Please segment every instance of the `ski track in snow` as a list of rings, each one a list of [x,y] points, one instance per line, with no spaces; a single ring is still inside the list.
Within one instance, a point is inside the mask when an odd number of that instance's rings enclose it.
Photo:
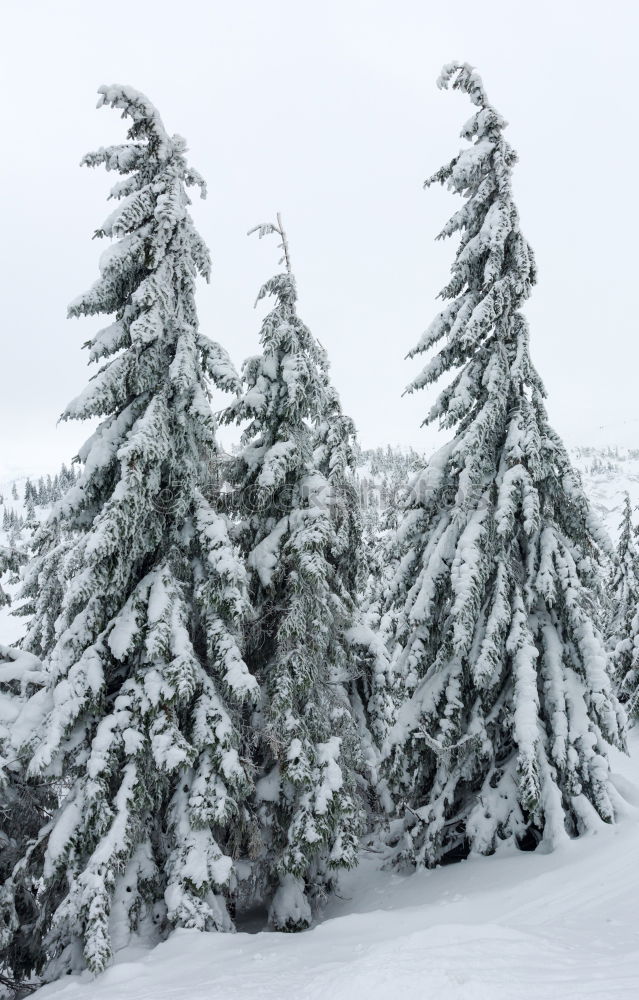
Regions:
[[[510,852],[412,875],[379,872],[379,857],[365,853],[358,869],[343,878],[339,896],[328,905],[322,923],[300,935],[273,933],[206,934],[181,930],[151,952],[129,949],[121,952],[115,965],[94,981],[88,975],[69,977],[35,993],[36,1000],[284,1000],[483,1000],[637,1000],[639,987],[639,732],[632,734],[632,758],[613,752],[613,772],[619,775],[617,786],[628,801],[627,814],[617,823],[551,854]]]

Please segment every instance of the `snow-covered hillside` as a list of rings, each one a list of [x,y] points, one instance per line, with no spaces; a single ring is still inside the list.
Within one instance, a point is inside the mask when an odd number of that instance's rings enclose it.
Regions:
[[[616,539],[618,532],[624,493],[628,491],[633,506],[639,506],[639,450],[606,445],[599,447],[575,447],[570,449],[571,459],[582,476],[586,492],[612,538]],[[413,467],[429,458],[428,454],[421,456],[415,450],[396,447],[367,450],[362,453],[362,462],[358,472],[365,484],[373,484],[378,488],[385,486],[386,492],[380,495],[392,498],[395,484],[407,482]]]
[[[48,517],[53,503],[69,486],[75,479],[76,473],[64,466],[53,475],[40,476],[19,472],[8,473],[0,478],[0,552],[9,550],[28,557],[34,531],[40,523]],[[23,630],[24,621],[12,614],[13,606],[0,600],[0,643],[11,644],[19,638]],[[19,579],[15,570],[4,571],[0,564],[0,589],[13,600],[19,592]]]
[[[613,539],[617,538],[624,492],[629,492],[633,506],[639,506],[639,449],[630,449],[613,446],[599,447],[583,447],[571,449],[571,457],[582,475],[587,493]],[[358,473],[363,484],[362,501],[384,505],[398,496],[398,486],[406,482],[416,464],[428,458],[411,449],[395,447],[364,451]],[[0,545],[10,544],[10,532],[2,527],[2,517],[5,510],[14,510],[19,517],[26,519],[28,515],[24,499],[25,486],[30,477],[23,473],[17,475],[8,473],[0,478],[0,495],[4,499],[0,509]],[[0,642],[9,643],[16,641],[24,624],[12,615],[10,607],[0,607]],[[49,506],[35,505],[35,517],[38,522],[47,516]],[[26,528],[21,531],[19,543],[28,548],[31,532]],[[18,588],[5,577],[2,583],[7,592],[15,594]],[[31,482],[37,484],[39,477],[31,474]],[[14,485],[18,496],[16,501],[12,495]]]
[[[571,457],[582,475],[587,494],[596,510],[613,538],[617,537],[622,508],[623,495],[626,490],[629,494],[633,507],[639,505],[639,449],[627,449],[616,447],[606,448],[576,448],[571,451]]]
[[[613,752],[616,787],[627,802],[626,815],[616,827],[608,827],[553,854],[507,853],[500,856],[472,859],[428,872],[404,876],[379,871],[379,856],[366,853],[357,871],[342,879],[341,898],[332,901],[320,924],[300,935],[273,933],[206,934],[182,930],[151,952],[121,952],[115,965],[94,982],[88,976],[63,979],[34,994],[40,1000],[290,1000],[525,1000],[636,1000],[639,975],[639,733],[630,759]]]

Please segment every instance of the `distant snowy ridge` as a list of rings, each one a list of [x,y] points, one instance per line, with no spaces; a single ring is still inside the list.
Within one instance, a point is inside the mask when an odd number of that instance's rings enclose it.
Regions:
[[[639,506],[639,449],[629,449],[611,446],[603,448],[584,447],[571,449],[571,456],[576,467],[581,473],[586,491],[594,509],[604,523],[612,538],[617,539],[622,510],[624,494],[628,492],[633,508]]]
[[[617,539],[624,495],[628,491],[633,508],[639,506],[639,449],[609,445],[604,447],[583,446],[569,448],[570,457],[582,477],[586,493],[595,511],[604,524],[612,539]],[[361,481],[374,484],[378,489],[385,483],[406,482],[410,477],[411,471],[428,462],[429,454],[420,454],[416,449],[389,445],[361,451],[358,472]],[[381,492],[381,497],[393,495],[391,489],[389,493]]]
[[[571,458],[582,476],[586,492],[597,514],[613,540],[617,540],[624,496],[627,491],[633,507],[639,507],[639,450],[610,445],[603,447],[582,446],[570,448]],[[398,502],[398,484],[405,485],[419,466],[428,462],[429,455],[419,453],[413,447],[387,446],[363,450],[359,454],[358,476],[360,481],[360,496],[362,503],[378,503],[383,511],[385,504]],[[25,519],[27,515],[24,494],[27,481],[37,485],[40,480],[46,482],[47,476],[41,477],[37,472],[29,474],[23,473],[17,476],[8,474],[0,475],[0,546],[11,544],[11,531],[3,527],[4,511],[14,511],[19,518]],[[23,629],[23,620],[12,616],[10,607],[0,607],[0,642],[9,643],[16,641]],[[36,517],[39,522],[47,516],[52,506],[50,502],[36,506]],[[14,595],[18,591],[15,582],[7,582],[7,574],[1,582],[7,592]],[[22,544],[28,549],[31,533],[27,527],[21,531]],[[12,497],[14,486],[19,498]]]

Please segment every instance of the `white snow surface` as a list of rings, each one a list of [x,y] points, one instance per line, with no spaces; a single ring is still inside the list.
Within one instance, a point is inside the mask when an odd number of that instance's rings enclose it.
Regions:
[[[570,457],[576,467],[582,475],[585,491],[595,511],[603,522],[613,540],[617,540],[622,513],[624,493],[628,491],[633,508],[639,506],[639,449],[630,449],[614,446],[603,448],[575,448],[570,450]]]
[[[35,993],[36,1000],[285,1000],[567,1000],[637,1000],[639,990],[639,731],[631,736],[631,758],[612,752],[615,784],[629,805],[619,823],[548,853],[504,853],[409,876],[379,871],[379,856],[364,851],[359,869],[343,878],[339,896],[329,904],[320,923],[298,936],[272,932],[225,934],[180,930],[149,953],[129,948],[117,954],[116,964],[94,981],[88,975],[68,977]]]
[[[633,507],[639,507],[639,440],[636,447],[630,448],[615,445],[570,447],[569,451],[570,459],[583,478],[584,489],[598,518],[604,525],[613,541],[617,540],[623,505],[624,493],[629,493]],[[382,482],[383,472],[372,471],[370,459],[366,459],[358,468],[359,476],[378,486]],[[428,491],[427,486],[433,476],[437,474],[437,467],[431,464],[420,484],[420,495],[425,499]],[[392,463],[399,463],[406,452],[399,446],[394,446],[392,462],[386,469],[386,475],[392,475]],[[434,456],[424,452],[423,459],[432,463]],[[411,473],[399,478],[412,478]]]

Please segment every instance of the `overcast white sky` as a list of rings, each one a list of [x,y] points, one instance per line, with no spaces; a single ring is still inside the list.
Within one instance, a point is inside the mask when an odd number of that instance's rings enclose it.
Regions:
[[[636,290],[638,5],[630,0],[534,0],[457,0],[449,3],[426,0],[178,0],[56,0],[3,0],[0,16],[2,259],[0,270],[1,329],[0,466],[48,469],[73,456],[87,433],[79,424],[55,426],[60,410],[81,390],[89,374],[81,344],[98,328],[99,320],[66,321],[66,304],[95,280],[100,247],[90,236],[109,211],[105,197],[113,177],[78,167],[84,152],[124,137],[124,124],[114,110],[95,111],[95,90],[100,83],[130,83],[156,102],[168,129],[187,137],[192,164],[208,179],[209,197],[192,208],[214,260],[213,280],[198,296],[202,329],[224,344],[237,364],[257,349],[260,314],[252,309],[258,286],[277,269],[276,241],[245,237],[247,229],[281,211],[289,234],[302,316],[328,350],[344,409],[355,417],[363,445],[403,442],[427,448],[432,438],[419,425],[432,396],[400,397],[420,363],[402,360],[437,310],[436,295],[446,279],[455,245],[433,239],[457,204],[446,191],[422,191],[421,182],[459,149],[459,130],[473,110],[463,95],[437,91],[434,82],[442,64],[456,57],[477,65],[494,104],[510,122],[509,139],[521,155],[514,184],[524,230],[537,255],[540,281],[526,310],[532,327],[532,355],[547,385],[552,422],[571,444],[610,440],[639,445],[638,364]]]

